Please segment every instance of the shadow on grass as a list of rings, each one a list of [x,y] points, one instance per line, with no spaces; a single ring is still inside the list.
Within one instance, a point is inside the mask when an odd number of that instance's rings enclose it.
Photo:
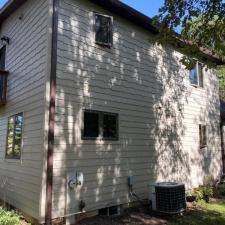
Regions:
[[[196,208],[191,208],[184,216],[180,216],[173,219],[170,225],[224,225],[225,223],[225,203],[209,203],[209,204],[202,202],[201,202],[197,204]]]
[[[90,218],[87,218],[79,222],[77,225],[225,225],[225,202],[205,203],[204,201],[200,201],[195,205],[190,205],[186,213],[182,216],[172,216],[155,213],[151,214],[145,212],[147,211],[142,209],[138,208],[129,209],[127,213],[123,214],[122,216],[110,217],[102,216],[98,216]]]

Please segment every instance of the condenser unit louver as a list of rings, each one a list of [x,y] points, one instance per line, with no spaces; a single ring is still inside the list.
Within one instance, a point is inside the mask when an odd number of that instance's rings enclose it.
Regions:
[[[170,214],[175,214],[183,212],[186,208],[185,190],[185,186],[186,185],[177,183],[171,182],[160,182],[162,183],[157,183],[155,186],[155,194],[156,206],[156,210],[159,212]]]

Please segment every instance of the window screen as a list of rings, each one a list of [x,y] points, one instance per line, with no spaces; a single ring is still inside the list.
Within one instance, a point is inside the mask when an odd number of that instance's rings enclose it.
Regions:
[[[95,40],[97,44],[105,45],[107,46],[111,46],[112,44],[112,19],[111,17],[98,14],[95,14]]]
[[[103,137],[106,138],[117,138],[117,117],[116,115],[104,114],[103,119]]]

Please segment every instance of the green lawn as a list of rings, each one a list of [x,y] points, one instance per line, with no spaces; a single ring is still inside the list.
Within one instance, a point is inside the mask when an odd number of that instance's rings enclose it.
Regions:
[[[177,217],[172,220],[171,225],[225,225],[225,202],[219,203],[206,203],[203,201],[201,201],[196,204],[196,208],[192,208],[182,216]]]

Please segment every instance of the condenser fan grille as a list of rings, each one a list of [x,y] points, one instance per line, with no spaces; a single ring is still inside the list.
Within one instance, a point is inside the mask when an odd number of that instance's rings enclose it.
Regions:
[[[159,183],[155,186],[156,202],[156,207],[157,211],[173,214],[174,213],[179,213],[185,210],[186,208],[185,192],[185,188],[184,184],[170,183]]]

